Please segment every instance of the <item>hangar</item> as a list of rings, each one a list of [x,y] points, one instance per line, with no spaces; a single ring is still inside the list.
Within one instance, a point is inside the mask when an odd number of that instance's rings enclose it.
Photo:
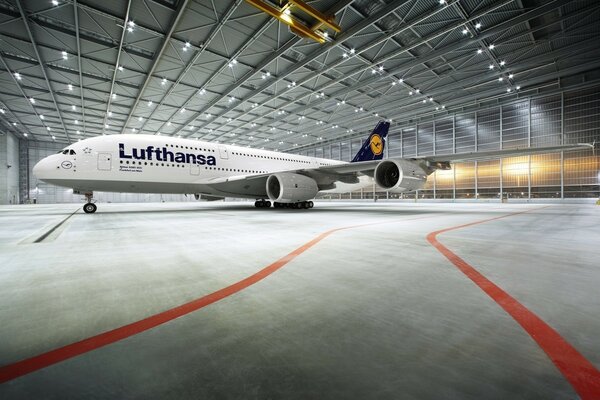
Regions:
[[[600,159],[593,148],[600,137],[600,99],[599,2],[592,0],[213,0],[8,0],[0,3],[0,398],[276,398],[295,399],[600,398],[599,195]],[[313,209],[256,209],[250,201],[226,197],[224,202],[196,193],[94,192],[98,213],[82,213],[83,194],[78,189],[47,183],[34,173],[34,166],[56,152],[82,159],[77,144],[130,136],[164,138],[164,152],[174,142],[205,143],[296,160],[322,159],[349,163],[369,142],[364,140],[378,122],[389,124],[382,160],[431,160],[463,154],[588,144],[580,149],[452,162],[451,168],[434,169],[417,191],[399,192],[373,184],[354,191],[317,194]]]

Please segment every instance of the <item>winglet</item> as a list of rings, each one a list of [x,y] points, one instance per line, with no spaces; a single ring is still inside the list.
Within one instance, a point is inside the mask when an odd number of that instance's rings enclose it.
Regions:
[[[356,162],[378,160],[382,159],[384,154],[385,144],[390,125],[390,122],[380,121],[363,144],[361,148],[354,157],[351,162]]]

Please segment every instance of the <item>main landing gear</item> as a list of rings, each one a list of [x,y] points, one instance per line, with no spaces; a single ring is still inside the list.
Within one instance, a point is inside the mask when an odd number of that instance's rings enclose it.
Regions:
[[[255,203],[255,207],[258,208],[270,208],[271,206],[271,202],[269,201],[261,200],[257,200]]]
[[[91,192],[87,192],[89,193],[85,193],[86,203],[83,207],[84,212],[87,213],[95,213],[97,209],[97,207],[92,201],[93,193]]]
[[[312,201],[301,201],[303,202],[288,203],[284,203],[274,202],[273,204],[274,208],[283,208],[302,209],[306,209],[313,208],[314,204]],[[263,199],[255,201],[255,207],[260,208],[271,208],[271,202],[267,200],[261,200]]]

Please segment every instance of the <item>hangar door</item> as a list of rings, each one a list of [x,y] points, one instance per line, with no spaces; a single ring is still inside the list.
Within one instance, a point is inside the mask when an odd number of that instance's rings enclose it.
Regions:
[[[99,153],[98,154],[98,170],[106,171],[110,171],[111,169],[111,164],[112,154],[108,152],[101,152]]]

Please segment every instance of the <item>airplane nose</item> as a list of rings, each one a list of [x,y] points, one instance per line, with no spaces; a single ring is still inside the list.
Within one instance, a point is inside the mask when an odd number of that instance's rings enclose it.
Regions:
[[[36,163],[32,171],[35,177],[41,180],[43,180],[48,177],[49,168],[48,167],[49,159],[45,158]]]

